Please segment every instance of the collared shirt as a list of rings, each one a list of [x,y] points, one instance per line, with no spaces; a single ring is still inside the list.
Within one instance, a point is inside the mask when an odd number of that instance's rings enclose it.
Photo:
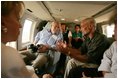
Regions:
[[[50,29],[45,29],[41,31],[36,35],[35,40],[39,42],[37,44],[49,45],[52,49],[53,48],[56,46],[56,42],[60,41],[58,40],[63,40],[63,37],[62,32],[57,32],[56,34],[52,34]],[[57,61],[58,61],[60,57],[60,53],[53,53],[58,51],[51,51],[51,49],[48,53],[48,55],[49,55],[52,60],[49,61],[54,63],[53,64],[57,63]],[[43,53],[43,54],[47,54],[47,53]],[[56,61],[55,59],[56,56]]]
[[[89,58],[88,63],[98,64],[98,66],[101,62],[101,60],[103,56],[104,51],[110,46],[109,42],[106,36],[102,34],[95,31],[93,38],[90,40],[91,39],[86,39],[83,43],[82,47],[81,45],[81,50],[82,54],[86,54],[88,57]]]
[[[78,38],[76,37],[81,38],[82,38],[82,32],[77,32],[79,33],[73,32],[72,34],[72,38]]]
[[[56,42],[63,39],[63,36],[61,32],[57,34],[54,35],[54,39],[51,38],[51,36],[53,35],[49,29],[45,29],[37,33],[37,34],[35,38],[36,41],[38,41],[37,44],[50,45],[51,47],[54,46]],[[49,39],[51,39],[51,41]],[[51,42],[51,44],[49,44]],[[54,40],[54,39],[56,39]]]
[[[117,78],[117,42],[116,41],[114,42],[113,43],[108,50],[105,51],[102,61],[98,69],[98,71],[106,71],[110,73],[106,73],[104,77],[111,78]]]

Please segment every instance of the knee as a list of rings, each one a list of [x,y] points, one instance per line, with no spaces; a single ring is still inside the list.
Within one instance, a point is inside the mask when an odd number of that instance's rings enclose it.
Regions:
[[[38,55],[38,58],[37,56],[36,61],[43,61],[41,62],[46,61],[47,61],[47,57],[44,55]]]
[[[40,57],[39,55],[39,59],[42,61],[47,61],[47,57],[45,55],[41,55]]]
[[[26,67],[30,73],[30,74],[34,74],[35,72],[34,68],[32,66],[28,66],[28,64]]]
[[[74,67],[75,65],[74,59],[70,59],[67,64],[67,67]]]
[[[33,61],[33,65],[36,64],[43,64],[44,62],[44,65],[47,61],[47,57],[44,55],[40,55]]]

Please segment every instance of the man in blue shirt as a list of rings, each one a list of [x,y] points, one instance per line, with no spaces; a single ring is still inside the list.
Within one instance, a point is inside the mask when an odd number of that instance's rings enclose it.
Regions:
[[[55,64],[54,57],[55,57],[55,55],[59,58],[59,56],[60,54],[57,53],[56,54],[54,54],[54,50],[55,50],[55,45],[57,41],[62,40],[63,39],[63,36],[60,30],[60,25],[59,22],[53,22],[51,23],[51,28],[50,29],[45,29],[45,28],[43,30],[37,33],[36,37],[35,38],[34,44],[36,44],[36,45],[39,44],[39,45],[42,45],[39,47],[39,52],[40,52],[36,59],[34,60],[32,65],[34,68],[37,68],[38,67],[38,68],[41,68],[42,66],[49,62],[52,61],[53,64]],[[49,50],[52,50],[50,52],[51,53],[51,56],[49,56]],[[58,54],[57,56],[56,54]],[[58,61],[58,60],[57,60]]]

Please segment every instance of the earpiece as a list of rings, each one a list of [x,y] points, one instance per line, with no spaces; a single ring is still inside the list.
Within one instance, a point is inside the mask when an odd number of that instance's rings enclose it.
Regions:
[[[2,26],[2,31],[5,33],[7,33],[8,29],[4,26]]]

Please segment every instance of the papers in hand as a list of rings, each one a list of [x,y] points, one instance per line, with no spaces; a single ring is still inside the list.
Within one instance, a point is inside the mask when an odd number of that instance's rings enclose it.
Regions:
[[[56,35],[52,35],[47,42],[47,44],[51,46],[52,45],[54,45],[57,39],[57,36]]]

